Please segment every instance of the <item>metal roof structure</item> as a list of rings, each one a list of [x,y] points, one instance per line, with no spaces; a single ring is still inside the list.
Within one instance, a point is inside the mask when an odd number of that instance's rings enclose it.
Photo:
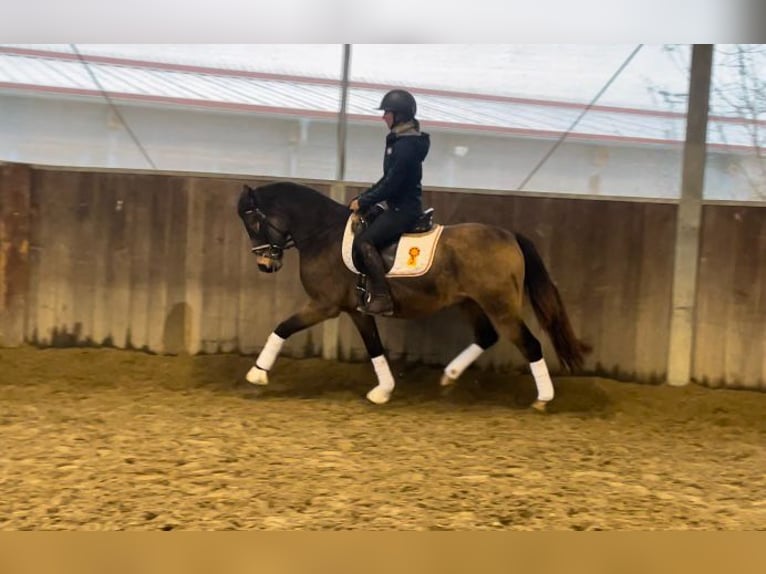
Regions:
[[[174,64],[4,46],[0,46],[0,92],[74,97],[103,100],[105,91],[116,105],[131,102],[305,117],[329,120],[336,118],[340,105],[340,80]],[[426,127],[455,131],[471,131],[513,136],[551,139],[560,137],[584,111],[585,105],[568,102],[458,92],[412,87],[419,104],[418,116]],[[685,114],[664,111],[596,105],[586,112],[566,141],[588,141],[632,145],[680,145],[685,137]],[[711,148],[748,151],[756,146],[749,125],[743,118],[710,117],[708,142]],[[347,106],[350,121],[376,121],[380,113],[375,109],[387,86],[351,81]]]

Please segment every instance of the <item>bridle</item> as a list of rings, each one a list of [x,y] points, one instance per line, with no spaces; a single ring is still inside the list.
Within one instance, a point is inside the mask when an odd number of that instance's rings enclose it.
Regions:
[[[267,242],[251,248],[251,252],[256,255],[276,259],[282,258],[282,251],[295,247],[295,241],[290,233],[281,229],[271,222],[268,217],[257,207],[253,206],[253,208],[243,212],[248,215],[254,215],[260,227],[264,229]]]
[[[248,187],[247,198],[248,202],[241,214],[254,217],[259,226],[259,230],[264,229],[266,242],[251,248],[251,252],[258,256],[274,259],[281,259],[284,251],[298,246],[291,232],[282,229],[270,221],[268,216],[256,205],[255,189]],[[305,244],[333,230],[333,227],[323,227],[314,233],[310,233],[307,237],[300,238],[301,244]],[[254,232],[248,220],[243,218],[246,229],[252,240]]]

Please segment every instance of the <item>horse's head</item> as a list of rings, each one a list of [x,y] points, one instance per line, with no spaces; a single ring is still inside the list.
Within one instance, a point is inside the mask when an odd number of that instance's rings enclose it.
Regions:
[[[244,184],[238,203],[238,213],[244,225],[251,242],[251,251],[256,255],[259,271],[270,273],[278,271],[282,266],[283,250],[293,245],[289,232],[285,230],[284,222],[278,214],[266,214],[258,204],[257,190]]]

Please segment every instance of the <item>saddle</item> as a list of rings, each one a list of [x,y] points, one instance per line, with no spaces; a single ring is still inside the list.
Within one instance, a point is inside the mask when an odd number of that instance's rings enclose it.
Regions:
[[[387,246],[380,251],[387,277],[420,277],[430,270],[438,242],[443,230],[443,225],[435,224],[433,220],[434,208],[429,208],[423,212],[411,229],[404,234],[395,242]],[[359,271],[353,259],[352,248],[355,235],[363,230],[386,209],[377,203],[361,218],[351,214],[347,222],[342,241],[342,258],[346,267],[357,275],[356,289],[360,305],[365,305],[368,277]]]
[[[380,251],[386,271],[388,277],[416,277],[424,274],[430,269],[437,243],[443,229],[443,225],[435,224],[433,220],[434,208],[429,208],[423,212],[411,229],[404,234],[395,242],[387,246]],[[347,222],[342,244],[342,258],[347,267],[355,273],[360,274],[352,255],[352,245],[355,234],[360,232],[385,210],[382,206],[376,205],[368,211],[364,218],[358,218],[351,216]]]
[[[411,229],[407,230],[406,233],[422,233],[430,231],[434,225],[433,219],[434,211],[432,207],[423,211]],[[361,226],[356,228],[355,233],[361,232],[387,209],[379,203],[368,209],[365,215],[359,218],[359,224]]]
[[[386,271],[390,272],[393,268],[396,257],[399,244],[404,236],[409,235],[427,233],[434,228],[434,208],[427,208],[419,217],[415,224],[396,241],[380,250],[381,255]],[[365,229],[379,216],[386,210],[382,205],[377,204],[368,210],[364,217],[360,217],[356,225],[353,230],[354,235],[361,233]]]

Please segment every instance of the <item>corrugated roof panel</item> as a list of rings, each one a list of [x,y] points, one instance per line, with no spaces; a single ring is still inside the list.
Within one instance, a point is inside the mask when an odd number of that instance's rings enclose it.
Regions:
[[[92,71],[106,92],[165,98],[169,100],[197,100],[203,102],[250,105],[272,108],[277,112],[289,109],[335,113],[340,107],[340,88],[338,84],[236,75],[230,75],[224,70],[219,74],[182,70],[170,70],[133,64],[88,63],[88,68],[78,60],[0,53],[0,82],[62,88],[98,91],[88,70]],[[582,112],[583,108],[549,102],[502,100],[448,94],[418,93],[415,89],[419,107],[418,117],[424,121],[484,128],[511,129],[545,133],[564,133]],[[685,117],[597,108],[588,111],[572,132],[576,134],[598,137],[619,137],[640,140],[683,141],[685,130]],[[709,142],[753,147],[753,140],[744,124],[711,120]],[[354,87],[350,90],[347,110],[350,114],[378,117],[380,113],[377,109],[383,90],[369,87]]]
[[[93,89],[94,85],[88,74],[87,70],[81,63],[77,62],[45,59],[3,54],[0,58],[0,81],[54,87],[86,89]]]

